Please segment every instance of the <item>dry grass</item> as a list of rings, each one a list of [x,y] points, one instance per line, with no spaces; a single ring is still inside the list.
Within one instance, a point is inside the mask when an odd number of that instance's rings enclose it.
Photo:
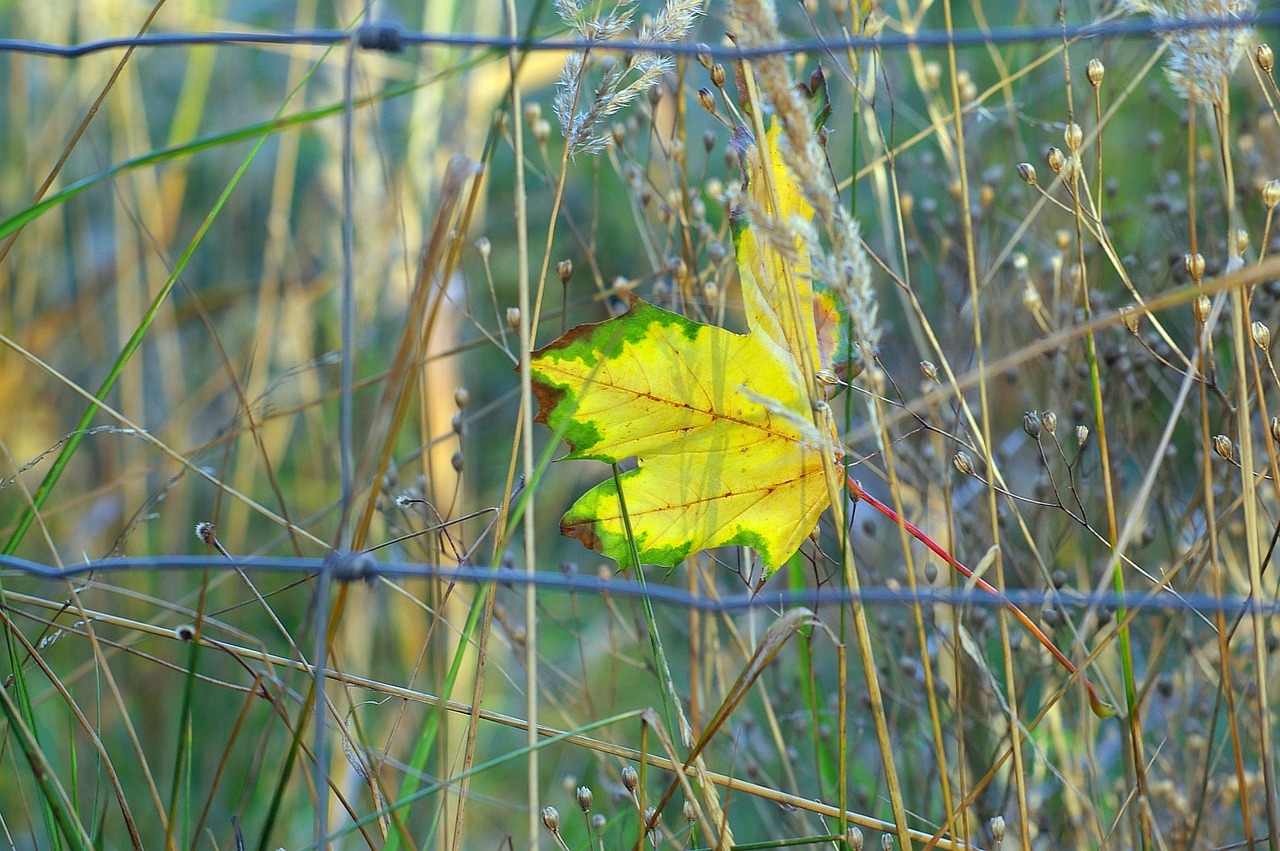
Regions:
[[[1275,211],[1280,195],[1280,97],[1260,34],[1236,29],[1211,41],[1136,39],[827,52],[735,65],[708,57],[525,54],[432,48],[355,57],[352,184],[342,178],[344,48],[159,47],[66,60],[0,53],[0,218],[117,165],[173,147],[175,156],[119,170],[0,238],[0,531],[9,553],[50,564],[211,551],[320,557],[339,542],[395,559],[611,577],[614,567],[555,534],[559,513],[606,470],[586,462],[544,466],[552,447],[514,366],[570,326],[606,317],[625,290],[702,321],[743,328],[728,211],[742,182],[731,134],[789,110],[788,155],[818,213],[812,233],[773,223],[847,299],[858,359],[849,388],[831,401],[857,479],[998,587],[1043,592],[1031,613],[1120,710],[1116,719],[1095,719],[1084,692],[997,606],[892,604],[722,614],[601,593],[401,579],[326,588],[292,574],[143,570],[56,582],[3,574],[4,704],[0,826],[18,847],[235,847],[307,847],[324,833],[336,847],[594,848],[866,843],[1019,848],[1197,848],[1280,843],[1274,717],[1277,633],[1274,618],[1178,608],[1190,596],[1277,598],[1270,554],[1280,522],[1280,385],[1270,339],[1280,317]],[[1055,24],[1050,7],[897,3],[865,9],[819,1],[770,11],[760,4],[600,7],[563,0],[542,10],[535,34],[626,32],[652,42],[768,44],[777,38]],[[962,581],[894,526],[845,501],[766,589],[958,587]],[[60,43],[138,31],[151,9],[126,3],[62,4],[0,6],[6,33]],[[151,32],[348,25],[356,14],[303,1],[289,19],[243,4],[159,5]],[[354,495],[342,505],[340,407],[344,200],[354,223]],[[410,28],[522,34],[535,4],[433,4],[395,10]],[[750,552],[731,549],[646,578],[708,598],[743,592],[761,579]],[[1061,595],[1101,589],[1149,595],[1173,609],[1080,608]],[[1171,19],[1243,5],[1190,3],[1120,9]],[[814,134],[797,80],[833,104],[826,131]],[[296,121],[203,145],[279,115]],[[47,498],[40,487],[63,455],[70,460]],[[697,754],[695,770],[680,784],[671,768]],[[330,678],[314,692],[320,646]],[[1069,23],[1103,19],[1075,7]]]

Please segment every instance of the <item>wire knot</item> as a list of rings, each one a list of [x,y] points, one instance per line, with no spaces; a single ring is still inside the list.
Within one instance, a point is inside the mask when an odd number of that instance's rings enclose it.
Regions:
[[[400,24],[389,21],[379,21],[362,25],[356,29],[356,44],[363,49],[391,53],[402,53],[405,47],[404,30]]]
[[[334,580],[341,582],[350,582],[361,580],[372,586],[376,579],[378,571],[376,559],[370,554],[366,552],[355,553],[339,551],[332,551],[325,556],[324,563],[325,569]]]

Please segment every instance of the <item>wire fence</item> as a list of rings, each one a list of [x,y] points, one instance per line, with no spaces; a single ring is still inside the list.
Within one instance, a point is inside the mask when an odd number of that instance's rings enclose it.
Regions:
[[[402,561],[380,561],[367,554],[334,554],[328,558],[262,557],[226,559],[220,556],[165,556],[98,559],[63,568],[59,568],[11,556],[0,556],[0,579],[25,575],[55,582],[136,571],[216,571],[235,569],[247,572],[317,575],[344,582],[426,578],[470,584],[494,583],[514,587],[536,585],[539,591],[647,599],[669,606],[718,614],[737,613],[752,610],[778,610],[801,605],[814,607],[836,604],[913,604],[982,607],[1051,605],[1062,608],[1147,610],[1153,612],[1246,615],[1280,613],[1280,600],[1261,601],[1249,596],[1177,592],[1169,588],[1123,593],[1100,591],[1093,593],[1057,590],[1009,589],[998,595],[974,588],[902,587],[873,586],[854,591],[834,587],[707,596],[676,587],[621,578],[586,575],[571,570],[530,573],[509,568],[457,567]]]
[[[923,30],[913,33],[883,33],[873,37],[855,36],[786,40],[771,46],[752,48],[702,43],[655,43],[631,39],[596,41],[550,38],[506,37],[501,35],[428,32],[408,29],[397,23],[385,21],[362,24],[350,30],[332,29],[254,32],[162,33],[93,40],[67,46],[25,39],[0,39],[0,52],[30,54],[72,59],[115,50],[157,47],[229,46],[334,46],[352,42],[364,49],[398,53],[412,46],[553,52],[582,51],[615,53],[648,52],[690,56],[700,55],[722,60],[746,60],[768,56],[835,50],[896,50],[910,48],[1022,43],[1060,40],[1075,41],[1082,39],[1162,36],[1213,29],[1261,28],[1280,25],[1280,7],[1250,15],[1228,18],[1213,17],[1141,18],[1058,25],[960,30]]]
[[[352,47],[343,64],[342,234],[341,481],[343,519],[338,528],[348,531],[347,514],[353,496],[353,276],[354,225],[351,204],[355,160],[351,136],[353,109],[353,57],[357,50],[398,54],[414,48],[485,51],[626,53],[649,52],[733,61],[799,53],[1074,42],[1091,39],[1167,38],[1177,34],[1216,29],[1280,27],[1280,7],[1237,18],[1118,18],[1097,22],[965,30],[928,30],[863,37],[821,37],[787,40],[761,49],[702,43],[655,44],[633,39],[599,41],[420,31],[382,20],[346,29],[151,33],[62,45],[25,39],[0,38],[0,53],[71,60],[121,50],[214,47]],[[703,594],[664,584],[553,569],[530,572],[502,567],[449,566],[374,557],[371,553],[349,553],[338,549],[325,558],[270,556],[228,558],[220,554],[124,557],[89,560],[65,567],[0,554],[0,582],[17,580],[71,583],[132,572],[229,571],[315,576],[321,580],[315,609],[327,620],[330,581],[351,583],[420,578],[477,585],[495,584],[545,593],[640,599],[675,609],[723,615],[752,611],[857,604],[888,606],[935,605],[964,607],[1045,606],[1062,609],[1235,616],[1280,614],[1280,599],[1176,591],[1166,586],[1130,592],[1009,589],[995,594],[970,586],[957,588],[886,585],[859,588],[821,587],[798,590],[760,589],[753,593]],[[328,742],[324,724],[315,725],[315,787],[323,787]],[[328,666],[326,642],[320,629],[312,656],[313,674],[322,693]],[[323,841],[328,801],[325,796],[317,823]],[[341,530],[335,539],[348,546]],[[0,491],[14,480],[0,480]]]
[[[229,560],[219,556],[163,556],[96,559],[65,567],[0,554],[0,576],[26,576],[55,581],[141,570],[226,570],[314,574],[345,582],[416,577],[467,583],[495,582],[515,586],[536,585],[540,590],[648,598],[654,602],[714,613],[855,602],[984,606],[1052,604],[1072,608],[1118,608],[1173,612],[1272,614],[1280,612],[1280,602],[1262,602],[1251,597],[1180,593],[1167,588],[1121,594],[1010,589],[997,596],[974,588],[864,588],[858,591],[825,588],[705,597],[675,587],[547,570],[534,574],[503,568],[453,567],[398,561],[379,561],[369,554],[334,552],[329,558],[259,557]],[[604,41],[419,31],[388,21],[374,21],[347,29],[150,33],[62,45],[28,39],[0,38],[0,53],[74,59],[117,50],[214,46],[248,47],[353,45],[362,50],[397,53],[413,48],[468,48],[487,51],[627,53],[641,51],[729,60],[748,60],[765,56],[841,50],[895,50],[954,46],[1155,37],[1215,29],[1280,27],[1280,7],[1252,14],[1230,17],[1115,18],[1098,22],[959,30],[925,30],[877,35],[796,39],[758,48],[702,43],[652,43],[629,38]],[[344,210],[344,303],[351,293],[350,245],[351,210]],[[350,358],[344,356],[343,423],[349,423],[351,410]],[[344,136],[344,199],[350,200],[351,144]],[[350,351],[350,304],[344,304],[344,351]],[[343,463],[343,504],[350,502],[350,469]],[[353,103],[349,76],[343,89],[348,114]],[[350,430],[342,438],[344,463],[349,455]]]

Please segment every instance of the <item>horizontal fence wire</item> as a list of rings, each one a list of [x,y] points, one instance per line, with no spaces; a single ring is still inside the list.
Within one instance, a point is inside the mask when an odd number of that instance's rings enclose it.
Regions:
[[[683,55],[701,55],[728,60],[835,50],[893,49],[1015,43],[1103,38],[1164,36],[1209,29],[1259,28],[1280,25],[1280,8],[1272,8],[1253,15],[1234,17],[1186,17],[1117,19],[1105,22],[959,30],[924,30],[913,33],[883,33],[874,37],[824,37],[782,41],[773,45],[750,48],[700,43],[656,43],[629,39],[586,41],[575,39],[533,39],[498,35],[438,33],[411,30],[393,22],[381,21],[363,24],[349,30],[336,29],[248,32],[162,33],[93,40],[67,46],[21,39],[0,39],[0,52],[43,55],[61,58],[76,58],[101,52],[132,48],[214,46],[332,46],[354,40],[361,48],[397,53],[411,46],[531,51],[652,52]]]
[[[733,613],[759,609],[782,609],[798,605],[914,603],[988,607],[1011,603],[1021,606],[1051,605],[1056,608],[1136,609],[1163,612],[1194,611],[1203,614],[1280,614],[1280,600],[1262,601],[1248,596],[1177,592],[1167,589],[1119,594],[1105,590],[1094,593],[1039,589],[1009,589],[998,596],[975,588],[919,588],[865,587],[856,592],[835,588],[760,592],[707,597],[677,587],[561,571],[545,571],[532,575],[510,568],[458,567],[395,561],[378,561],[368,554],[336,555],[324,559],[268,556],[228,560],[221,556],[162,556],[100,559],[60,568],[11,556],[0,556],[0,576],[6,580],[21,575],[64,581],[95,575],[142,570],[220,571],[234,569],[250,572],[300,573],[346,581],[374,582],[378,579],[429,578],[472,584],[494,583],[514,587],[535,586],[542,591],[648,599],[670,606],[712,613]]]

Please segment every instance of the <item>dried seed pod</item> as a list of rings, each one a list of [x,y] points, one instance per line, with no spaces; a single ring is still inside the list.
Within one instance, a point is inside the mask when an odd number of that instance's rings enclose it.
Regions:
[[[481,237],[475,241],[475,247],[481,257],[482,261],[487,263],[489,259],[491,251],[491,241],[486,237]]]
[[[542,112],[540,103],[533,101],[525,103],[523,112],[525,120],[531,127],[541,119]]]
[[[1280,443],[1280,416],[1270,418],[1270,433],[1274,440]]]
[[[713,61],[710,51],[710,47],[704,43],[699,42],[695,47],[697,52],[696,54],[697,60],[704,68],[708,70],[712,67]]]
[[[1076,435],[1077,449],[1083,449],[1088,440],[1090,432],[1088,426],[1082,425],[1078,425],[1076,428]]]
[[[551,127],[550,122],[545,119],[540,119],[532,125],[532,132],[535,142],[539,145],[544,145],[549,139],[551,132]]]
[[[1130,333],[1137,334],[1140,326],[1141,316],[1137,309],[1134,305],[1126,305],[1120,309],[1121,320]]]
[[[687,822],[691,823],[697,820],[697,812],[691,801],[687,800],[683,802],[682,810],[682,814]]]
[[[846,831],[846,843],[852,851],[863,851],[865,844],[864,836],[861,830],[855,826],[851,826]]]
[[[1032,438],[1038,440],[1041,432],[1041,425],[1039,415],[1034,411],[1029,411],[1023,414],[1022,426],[1025,433]]]
[[[923,70],[924,78],[926,86],[931,89],[936,89],[940,84],[942,72],[942,68],[940,63],[936,61],[930,61],[925,63]]]
[[[1076,153],[1082,145],[1083,137],[1083,132],[1081,126],[1074,122],[1069,122],[1064,131],[1064,140],[1069,151]]]
[[[1271,333],[1269,328],[1264,322],[1254,320],[1251,324],[1251,334],[1253,341],[1260,349],[1265,350],[1269,349],[1271,340]]]
[[[880,843],[882,851],[891,851],[894,847],[894,838],[891,834],[885,833],[886,834],[881,834]]]
[[[1086,76],[1090,83],[1095,89],[1101,86],[1105,72],[1105,66],[1099,59],[1093,58],[1088,63],[1086,67]]]
[[[1205,260],[1202,254],[1196,253],[1189,253],[1184,256],[1184,267],[1194,282],[1199,283],[1203,277],[1205,269]]]
[[[1232,253],[1237,256],[1243,255],[1247,249],[1250,243],[1250,238],[1247,230],[1241,228],[1235,230],[1232,238],[1233,242]]]
[[[1280,180],[1272,179],[1264,183],[1262,191],[1262,199],[1264,204],[1268,210],[1273,210],[1280,201]]]
[[[1233,445],[1231,440],[1227,435],[1221,434],[1213,435],[1212,442],[1212,449],[1221,459],[1229,461],[1233,459]]]
[[[506,320],[509,327],[514,330],[519,328],[521,317],[520,307],[508,307],[506,311]]]
[[[560,816],[557,809],[552,806],[546,806],[541,811],[541,818],[544,825],[551,833],[555,834],[559,833],[560,827]]]
[[[1017,172],[1020,178],[1027,184],[1033,186],[1037,185],[1037,174],[1034,165],[1028,162],[1022,162],[1017,165]]]
[[[952,460],[954,468],[963,475],[970,476],[976,475],[972,460],[968,453],[962,450],[954,454]]]
[[[713,84],[718,89],[722,89],[726,81],[726,74],[723,64],[716,63],[710,70],[710,77]]]
[[[1052,171],[1056,174],[1061,171],[1066,160],[1066,156],[1059,148],[1051,146],[1048,150],[1046,156],[1046,160]]]
[[[1203,324],[1206,322],[1210,314],[1212,305],[1211,299],[1206,295],[1199,295],[1193,303],[1193,312],[1198,323]]]
[[[635,793],[639,783],[638,771],[632,766],[628,765],[623,767],[621,773],[621,777],[623,785],[629,793]]]
[[[988,828],[992,838],[997,847],[1003,842],[1006,831],[1005,819],[1001,816],[997,815],[988,821]]]
[[[455,389],[454,399],[455,404],[459,410],[465,409],[468,405],[470,400],[469,391],[466,387],[459,387]]]
[[[564,259],[557,264],[557,271],[559,278],[562,283],[567,283],[570,279],[573,273],[574,267],[573,263],[571,259]]]
[[[593,801],[593,791],[588,787],[584,785],[577,787],[575,795],[578,805],[584,813],[588,813],[591,809]]]
[[[1262,43],[1257,46],[1255,53],[1255,60],[1259,68],[1266,74],[1270,74],[1274,66],[1274,55],[1272,50],[1267,43]]]
[[[455,472],[462,472],[465,462],[463,451],[455,451],[451,458],[451,464]]]
[[[1043,411],[1040,415],[1040,421],[1043,429],[1051,435],[1055,434],[1057,423],[1057,417],[1055,412],[1051,411]]]
[[[936,381],[938,380],[938,374],[936,366],[931,362],[927,360],[922,360],[919,364],[921,372],[927,380]]]
[[[1042,305],[1042,299],[1038,291],[1029,279],[1023,291],[1022,298],[1023,306],[1033,313],[1036,313]]]

